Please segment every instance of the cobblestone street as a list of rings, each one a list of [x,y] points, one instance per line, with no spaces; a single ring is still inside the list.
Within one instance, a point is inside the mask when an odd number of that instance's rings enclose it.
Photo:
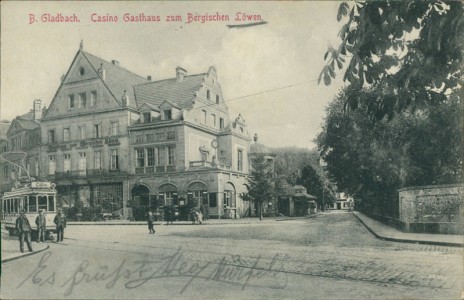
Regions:
[[[351,213],[336,213],[332,212],[309,219],[298,219],[282,221],[266,220],[250,224],[216,225],[156,226],[156,235],[148,235],[145,226],[76,226],[67,228],[64,244],[50,243],[50,249],[42,254],[4,264],[2,278],[2,298],[88,298],[97,290],[101,298],[215,298],[239,298],[346,299],[387,298],[404,299],[459,299],[462,290],[463,266],[462,248],[389,242],[376,239],[367,230]],[[32,275],[38,269],[42,270],[35,280]],[[132,279],[141,285],[135,287],[130,284]],[[53,275],[54,283],[44,282]],[[71,283],[76,283],[70,293]],[[117,276],[114,285],[109,284]],[[149,279],[146,274],[153,274]],[[139,263],[146,260],[150,263]]]

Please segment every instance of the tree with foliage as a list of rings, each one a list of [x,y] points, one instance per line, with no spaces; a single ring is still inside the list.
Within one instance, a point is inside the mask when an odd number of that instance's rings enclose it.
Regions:
[[[248,201],[252,201],[258,209],[259,217],[261,221],[263,218],[263,203],[267,202],[275,197],[275,185],[271,166],[270,166],[268,161],[263,156],[259,156],[252,160],[252,170],[248,179],[248,191],[247,195],[243,195],[243,199]]]
[[[379,214],[396,215],[398,210],[393,200],[397,199],[397,189],[408,186],[462,182],[464,178],[463,163],[463,133],[464,113],[462,96],[454,94],[441,103],[420,109],[408,108],[396,114],[391,120],[384,119],[376,121],[366,116],[364,105],[348,113],[344,109],[347,95],[342,91],[329,106],[323,130],[317,139],[318,145],[324,155],[329,173],[341,191],[352,194],[358,202],[357,206],[366,211],[378,210]],[[370,90],[360,90],[357,96],[362,100],[371,97]]]
[[[335,192],[330,183],[329,185],[327,180],[325,183],[325,178],[320,176],[316,170],[310,165],[307,165],[302,168],[301,174],[297,180],[297,184],[304,186],[309,194],[316,196],[317,198],[316,203],[317,201],[318,206],[325,210],[325,205],[329,205],[334,203],[335,199]]]
[[[376,120],[381,120],[385,115],[391,118],[394,114],[410,107],[414,109],[443,102],[451,92],[462,87],[463,83],[462,79],[463,67],[462,63],[464,34],[463,1],[419,1],[359,1],[340,4],[336,20],[344,22],[339,33],[341,44],[337,47],[330,47],[324,57],[326,63],[319,77],[319,83],[322,79],[327,86],[336,75],[336,68],[342,69],[346,65],[344,80],[352,87],[345,92],[345,108],[354,109],[361,107]],[[364,104],[357,96],[357,91],[368,87],[373,92]]]

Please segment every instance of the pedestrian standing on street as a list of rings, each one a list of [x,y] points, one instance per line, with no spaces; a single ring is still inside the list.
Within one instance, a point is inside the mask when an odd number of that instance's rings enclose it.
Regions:
[[[24,210],[21,210],[20,215],[16,220],[16,224],[15,229],[19,234],[20,250],[23,254],[24,250],[24,240],[26,240],[29,252],[33,251],[31,243],[31,233],[32,229],[28,219],[25,217],[25,213]]]
[[[169,223],[173,224],[173,208],[170,206],[166,206],[165,209],[165,218],[167,223],[165,224],[168,225],[169,225]]]
[[[59,209],[57,214],[54,219],[54,223],[56,224],[57,234],[57,242],[63,241],[64,235],[64,229],[66,226],[66,219],[63,213],[63,209]]]
[[[37,243],[40,243],[40,241],[45,242],[46,223],[46,219],[44,213],[42,209],[39,210],[39,215],[37,216],[35,221],[37,228]]]
[[[150,211],[149,210],[147,218],[148,224],[149,234],[153,234],[155,233],[154,226],[154,216],[152,212]]]

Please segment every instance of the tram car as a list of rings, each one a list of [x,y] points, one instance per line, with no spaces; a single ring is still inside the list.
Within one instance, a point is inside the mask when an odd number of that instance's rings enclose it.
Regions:
[[[16,220],[19,216],[21,210],[25,210],[25,214],[32,228],[32,235],[37,236],[37,227],[35,223],[36,218],[39,214],[39,210],[43,210],[46,220],[46,237],[52,232],[56,232],[54,221],[57,209],[57,194],[54,183],[34,181],[23,185],[21,187],[13,188],[10,192],[6,192],[1,199],[2,217],[2,223],[11,236],[15,234],[15,224]]]

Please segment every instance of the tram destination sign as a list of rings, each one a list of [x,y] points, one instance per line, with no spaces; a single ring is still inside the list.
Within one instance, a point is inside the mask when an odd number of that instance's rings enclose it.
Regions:
[[[32,188],[51,188],[51,183],[49,182],[32,182],[31,185]]]

